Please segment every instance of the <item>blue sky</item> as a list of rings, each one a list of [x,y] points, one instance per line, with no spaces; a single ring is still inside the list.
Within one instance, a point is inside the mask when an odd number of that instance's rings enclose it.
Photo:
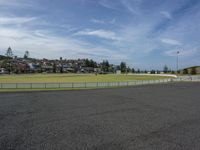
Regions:
[[[129,66],[142,69],[162,69],[166,63],[170,68],[175,69],[176,65],[176,50],[180,51],[180,68],[195,65],[200,65],[200,0],[107,0],[18,0],[0,0],[0,54],[4,54],[9,45],[13,50],[15,55],[22,56],[27,49],[32,57],[43,58],[58,58],[61,56],[68,59],[75,58],[91,58],[100,61],[107,59],[114,64],[118,64],[122,61],[126,61]]]

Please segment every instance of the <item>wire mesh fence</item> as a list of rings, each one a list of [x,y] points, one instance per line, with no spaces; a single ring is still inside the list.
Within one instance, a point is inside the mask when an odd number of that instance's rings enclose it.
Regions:
[[[152,84],[163,83],[170,82],[173,80],[171,79],[162,79],[158,80],[147,80],[135,81],[117,82],[85,82],[75,83],[77,82],[71,83],[0,83],[0,89],[51,89],[68,88],[94,88],[111,87],[119,87],[126,86],[143,85]]]

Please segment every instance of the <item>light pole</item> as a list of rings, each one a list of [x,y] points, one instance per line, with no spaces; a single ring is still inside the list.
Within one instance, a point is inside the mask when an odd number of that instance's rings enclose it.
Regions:
[[[178,66],[179,68],[178,64],[179,66],[178,62],[179,64],[178,60],[178,56],[180,52],[178,50],[177,52],[177,69],[176,67],[177,71],[177,75],[178,74],[178,70],[179,69]]]

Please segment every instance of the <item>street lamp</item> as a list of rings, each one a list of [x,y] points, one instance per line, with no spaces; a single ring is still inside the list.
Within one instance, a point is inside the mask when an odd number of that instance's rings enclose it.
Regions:
[[[177,75],[178,74],[178,70],[179,69],[178,66],[179,68],[178,64],[179,66],[178,62],[179,64],[178,60],[178,56],[180,52],[178,50],[177,52],[177,69],[176,67],[177,71]]]

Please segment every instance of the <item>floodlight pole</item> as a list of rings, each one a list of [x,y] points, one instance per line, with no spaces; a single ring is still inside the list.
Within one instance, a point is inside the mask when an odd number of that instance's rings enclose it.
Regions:
[[[178,60],[179,62],[178,57],[178,56],[180,52],[178,50],[177,52],[177,67],[176,65],[177,69],[176,67],[177,71],[177,75],[178,74],[179,64]]]

